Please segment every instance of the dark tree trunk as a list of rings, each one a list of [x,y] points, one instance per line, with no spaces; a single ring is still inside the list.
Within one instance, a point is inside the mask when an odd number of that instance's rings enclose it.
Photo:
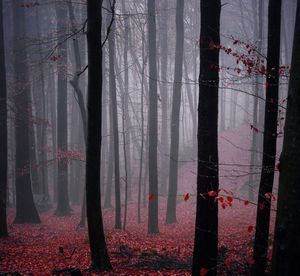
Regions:
[[[150,198],[148,209],[148,234],[154,234],[159,232],[158,223],[158,184],[157,161],[157,153],[158,131],[158,125],[157,118],[158,120],[157,102],[158,98],[157,91],[157,78],[156,35],[156,17],[155,0],[148,0],[148,27],[149,59],[149,165],[149,200]]]
[[[102,60],[101,37],[101,31],[102,17],[101,12],[102,4],[102,0],[87,0],[87,15],[88,19],[87,23],[88,59],[89,70],[88,79],[88,101],[87,106],[88,114],[87,137],[86,164],[86,191],[87,213],[88,230],[91,254],[92,262],[92,268],[96,270],[105,271],[112,269],[109,258],[104,234],[101,204],[100,177],[101,153],[101,124],[102,114],[101,110],[102,98]]]
[[[218,205],[215,201],[215,196],[208,196],[207,193],[212,190],[217,191],[219,187],[218,172],[218,96],[219,77],[217,70],[211,70],[211,64],[219,66],[219,51],[217,47],[211,49],[210,44],[220,45],[220,17],[221,5],[220,0],[201,0],[201,23],[200,46],[200,64],[199,87],[198,124],[198,159],[197,182],[197,203],[195,233],[192,275],[198,275],[201,268],[208,269],[207,275],[216,275],[217,269],[218,229]]]
[[[7,126],[7,108],[6,104],[7,100],[6,83],[5,53],[4,41],[3,16],[3,1],[0,1],[0,237],[4,237],[8,236],[7,225],[6,207],[7,203],[7,182],[8,164],[7,160],[8,152],[7,148],[8,142],[7,137],[8,133]]]
[[[68,129],[67,125],[68,121],[67,88],[67,69],[66,71],[67,63],[67,42],[59,38],[57,51],[59,59],[58,66],[57,95],[57,151],[59,152],[66,153],[68,149]],[[58,160],[57,189],[57,208],[54,215],[61,216],[65,216],[70,215],[71,209],[69,204],[68,183],[68,161],[64,158]],[[57,31],[59,37],[63,36],[67,30],[67,24],[66,24],[68,16],[67,8],[65,3],[61,2],[56,3],[57,24]]]
[[[176,31],[175,68],[173,90],[173,96],[171,120],[171,140],[170,153],[169,176],[169,180],[168,197],[167,206],[166,223],[176,223],[176,205],[177,193],[178,171],[178,161],[179,139],[179,133],[181,97],[182,79],[183,60],[184,42],[184,0],[177,0],[176,17]]]
[[[275,226],[275,236],[273,248],[272,271],[272,275],[278,276],[285,275],[296,275],[300,269],[300,254],[299,250],[300,246],[300,237],[299,233],[300,229],[300,184],[300,133],[299,129],[300,121],[300,79],[299,75],[300,65],[300,0],[298,2],[295,29],[290,78],[288,96],[287,110],[284,137],[283,148],[280,159],[280,170],[279,187],[277,211],[277,216]]]
[[[22,7],[23,1],[14,0],[13,3],[14,33],[14,75],[15,89],[14,93],[15,115],[16,162],[16,215],[14,223],[39,223],[40,219],[34,203],[31,184],[30,171],[30,142],[29,138],[30,110],[30,95],[29,78],[27,64],[27,56],[22,39],[26,35],[25,30],[25,17],[24,8]]]
[[[279,79],[280,42],[281,8],[281,0],[269,0],[268,23],[268,41],[267,64],[267,83],[266,94],[265,115],[263,141],[263,156],[262,169],[259,189],[258,198],[257,210],[256,229],[254,245],[254,258],[255,262],[252,268],[252,275],[264,275],[266,267],[268,249],[270,214],[271,202],[272,198],[271,195],[273,186],[276,155],[277,125],[278,103]]]

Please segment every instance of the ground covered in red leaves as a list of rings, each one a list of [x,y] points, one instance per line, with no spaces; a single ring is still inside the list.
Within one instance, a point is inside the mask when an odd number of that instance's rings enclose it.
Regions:
[[[147,235],[147,208],[143,208],[143,223],[137,224],[137,203],[130,203],[129,207],[126,231],[114,230],[114,210],[104,209],[103,213],[106,237],[109,252],[114,271],[100,275],[190,275],[190,270],[192,257],[195,219],[196,163],[192,158],[180,163],[177,214],[177,223],[173,225],[165,225],[165,207],[166,197],[160,196],[159,200],[160,234],[153,236]],[[219,204],[219,252],[218,275],[248,275],[252,260],[252,245],[255,232],[256,206],[252,202],[248,202],[249,185],[247,183],[249,176],[250,150],[252,131],[250,126],[246,125],[235,130],[221,133],[219,137],[220,169],[220,184],[219,199],[216,204]],[[13,225],[14,212],[9,209],[9,226],[10,238],[0,239],[0,271],[17,271],[24,275],[50,275],[53,270],[74,267],[80,268],[87,275],[90,263],[89,248],[86,228],[76,230],[80,215],[78,206],[71,217],[54,217],[54,210],[41,214],[42,224],[38,225]],[[271,232],[269,256],[271,252],[274,223],[275,200],[271,218]],[[277,189],[278,171],[275,176],[275,195]],[[279,148],[278,153],[280,152],[281,140],[279,139]],[[260,168],[254,174],[259,176]]]
[[[112,264],[114,268],[113,272],[100,275],[189,275],[192,257],[195,213],[195,204],[192,198],[187,201],[182,200],[178,205],[178,223],[174,225],[165,225],[163,209],[161,209],[160,234],[152,236],[147,234],[146,208],[143,224],[137,224],[135,204],[131,204],[129,209],[128,224],[126,231],[114,230],[114,214],[112,210],[104,210],[105,231]],[[77,267],[88,274],[87,270],[90,264],[88,241],[86,229],[75,230],[79,220],[79,213],[76,209],[73,215],[69,217],[54,217],[53,212],[49,212],[41,214],[42,224],[38,225],[15,225],[11,224],[14,215],[12,211],[9,212],[9,224],[10,238],[0,239],[0,271],[17,271],[24,275],[50,275],[53,270],[71,267]],[[222,275],[247,275],[252,262],[251,257],[252,240],[255,231],[253,227],[255,222],[255,208],[250,204],[246,206],[244,202],[233,199],[232,207],[220,208],[219,246],[220,256],[218,271]]]

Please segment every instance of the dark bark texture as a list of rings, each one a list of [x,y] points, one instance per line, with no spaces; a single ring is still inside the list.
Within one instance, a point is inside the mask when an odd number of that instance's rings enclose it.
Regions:
[[[7,138],[7,108],[6,103],[7,99],[6,82],[6,77],[5,58],[3,26],[3,1],[0,1],[0,237],[4,237],[8,235],[7,226],[6,203],[7,205],[7,172],[8,168],[7,155],[7,147],[8,143]]]
[[[195,233],[192,275],[198,275],[201,268],[208,269],[208,275],[216,275],[218,239],[218,206],[215,202],[215,197],[207,196],[207,193],[212,190],[217,191],[219,186],[218,173],[218,92],[219,80],[218,71],[211,69],[211,64],[219,66],[219,51],[217,45],[220,45],[220,17],[221,5],[220,0],[201,0],[201,22],[200,45],[200,64],[199,87],[198,122],[198,159],[197,182],[197,203]],[[217,46],[212,49],[210,45],[213,43]]]
[[[281,10],[281,0],[269,0],[268,23],[268,41],[267,64],[267,80],[266,97],[263,142],[263,154],[262,169],[259,189],[257,209],[256,229],[254,245],[254,258],[255,262],[252,268],[252,275],[264,275],[266,267],[268,248],[270,216],[271,201],[272,199],[271,195],[273,186],[276,155],[277,125],[278,103],[279,79],[280,40]]]
[[[290,78],[288,93],[288,98],[283,148],[280,159],[280,170],[279,187],[277,211],[277,216],[275,226],[275,236],[273,248],[272,269],[272,275],[278,276],[285,275],[296,275],[300,269],[300,234],[299,236],[300,228],[300,176],[300,133],[299,129],[300,121],[300,76],[299,72],[300,68],[300,2],[298,2],[295,29]]]
[[[30,86],[28,69],[27,64],[27,54],[22,39],[25,33],[25,17],[24,8],[22,7],[23,1],[14,0],[12,5],[14,22],[14,83],[14,88],[15,122],[15,129],[16,149],[15,156],[16,164],[15,168],[16,180],[16,215],[14,223],[39,223],[40,219],[34,203],[31,184],[30,170],[36,168],[31,168],[30,163],[30,150],[29,129],[31,112],[30,105]]]
[[[101,16],[102,1],[96,0],[87,0],[87,11],[88,19],[87,23],[88,59],[89,70],[88,77],[88,101],[87,105],[88,115],[87,138],[86,161],[86,201],[87,213],[88,231],[92,263],[91,267],[96,270],[107,271],[112,269],[109,258],[104,234],[101,204],[100,177],[101,153],[101,124],[102,114],[101,110],[102,98],[102,60],[101,37],[102,14]]]

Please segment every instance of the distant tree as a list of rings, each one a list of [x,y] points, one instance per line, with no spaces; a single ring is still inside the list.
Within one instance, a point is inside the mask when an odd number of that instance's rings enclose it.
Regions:
[[[166,223],[176,223],[176,203],[177,199],[178,165],[179,136],[180,113],[182,80],[183,62],[184,40],[184,0],[177,0],[176,17],[176,38],[175,61],[175,68],[173,90],[172,104],[171,123],[171,135],[169,169],[169,182],[168,197],[167,206]]]
[[[158,20],[158,28],[160,47],[160,76],[161,82],[159,82],[159,87],[161,99],[161,126],[160,149],[161,154],[160,159],[160,193],[167,193],[168,168],[169,156],[169,133],[169,110],[168,106],[169,92],[169,86],[167,80],[168,68],[170,63],[168,54],[169,46],[168,38],[169,26],[169,0],[159,1],[160,9]]]
[[[221,0],[201,0],[201,22],[200,45],[200,64],[199,87],[198,124],[198,159],[197,182],[197,204],[193,260],[192,275],[199,275],[201,269],[207,270],[207,275],[216,275],[217,271],[218,231],[218,204],[214,201],[219,187],[218,164],[218,94],[219,77],[217,70],[211,70],[211,65],[219,66],[219,50],[217,46],[220,44],[220,24]],[[209,191],[214,191],[213,194],[208,195]]]
[[[156,15],[155,0],[148,0],[147,4],[148,10],[148,22],[149,64],[149,165],[149,196],[148,219],[148,234],[154,234],[159,232],[158,223],[158,183],[157,160],[158,127],[158,121],[157,123],[158,116],[157,103],[158,99],[157,90],[157,78],[156,35]]]
[[[13,0],[13,6],[12,4],[14,24],[13,44],[14,58],[13,62],[14,70],[14,88],[15,124],[15,130],[16,150],[15,154],[16,162],[15,168],[16,180],[16,215],[14,223],[39,223],[40,219],[34,203],[31,184],[30,170],[32,169],[30,165],[30,151],[29,130],[30,118],[31,114],[30,109],[30,88],[26,49],[24,46],[24,37],[26,33],[25,23],[24,0]]]
[[[7,137],[7,105],[6,79],[5,56],[3,20],[3,1],[0,1],[0,237],[8,236],[7,225],[6,207],[7,203],[7,172],[8,168],[7,155],[8,151],[7,148],[8,144]]]
[[[87,107],[88,113],[87,136],[86,163],[86,201],[87,213],[88,231],[92,263],[91,268],[96,270],[107,271],[112,269],[108,255],[104,232],[101,205],[100,175],[101,155],[101,147],[102,135],[101,126],[102,114],[101,110],[102,102],[102,62],[101,35],[102,17],[101,10],[103,0],[87,0],[87,27],[88,55],[88,100]]]
[[[116,85],[115,62],[115,25],[116,24],[112,23],[112,27],[110,31],[108,39],[109,51],[109,80],[110,102],[112,109],[111,115],[112,117],[113,134],[114,148],[114,168],[115,176],[114,174],[115,184],[115,206],[116,210],[115,215],[115,228],[120,229],[122,228],[121,221],[121,206],[120,183],[120,175],[119,160],[120,156],[119,151],[119,139],[118,120],[117,97]],[[111,7],[112,12],[114,11],[114,7]],[[107,2],[110,3],[110,1]]]
[[[273,246],[272,271],[272,275],[296,275],[300,269],[300,250],[299,252],[300,244],[300,184],[300,133],[299,129],[300,121],[300,76],[299,72],[300,68],[300,1],[298,1],[296,16],[291,68],[288,94],[286,118],[284,134],[283,148],[280,158],[280,169],[279,186],[277,210],[277,216],[275,226],[275,236]]]
[[[57,27],[58,43],[57,50],[57,54],[59,58],[58,66],[57,81],[57,145],[58,151],[68,151],[68,133],[67,120],[68,116],[67,95],[67,43],[64,38],[67,28],[68,11],[65,3],[61,1],[56,3]],[[71,209],[69,204],[68,181],[68,163],[63,159],[59,159],[58,162],[57,189],[57,207],[54,215],[65,216],[70,215]]]
[[[254,247],[254,260],[255,262],[252,268],[252,275],[264,275],[266,267],[267,257],[269,242],[269,236],[270,212],[272,197],[271,195],[273,186],[276,155],[277,125],[278,109],[279,75],[280,45],[281,10],[281,0],[269,0],[268,23],[268,39],[267,62],[267,76],[266,80],[267,84],[266,89],[265,114],[263,141],[263,156],[261,176],[259,188],[257,209],[256,228]]]

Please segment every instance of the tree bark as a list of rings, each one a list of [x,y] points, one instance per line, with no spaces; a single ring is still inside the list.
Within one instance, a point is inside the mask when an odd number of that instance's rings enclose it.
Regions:
[[[22,37],[26,36],[25,21],[25,17],[24,8],[22,7],[23,1],[14,0],[13,3],[14,33],[14,80],[15,86],[14,97],[15,111],[16,109],[15,120],[16,158],[16,164],[15,168],[16,172],[16,215],[14,223],[40,223],[40,219],[34,203],[31,184],[30,171],[30,151],[29,128],[31,112],[30,111],[30,90],[29,77],[27,63],[27,54],[22,41]]]
[[[201,0],[201,22],[200,45],[200,64],[199,87],[198,124],[198,159],[197,182],[197,204],[193,260],[192,275],[198,275],[201,268],[208,269],[207,275],[216,275],[217,269],[218,233],[218,205],[215,201],[215,196],[208,196],[208,192],[212,190],[217,192],[219,187],[218,164],[218,94],[219,78],[218,71],[211,69],[211,64],[219,66],[219,50],[217,46],[220,44],[220,20],[221,4],[220,0]],[[212,42],[216,45],[212,50],[210,46]]]
[[[270,216],[271,201],[272,199],[271,195],[273,187],[276,156],[277,124],[278,110],[279,80],[280,43],[281,8],[281,0],[269,0],[268,23],[268,39],[267,62],[267,86],[266,91],[265,114],[263,141],[263,156],[262,169],[259,189],[257,209],[256,229],[253,254],[255,262],[252,268],[252,275],[264,275],[266,268],[269,236]]]
[[[155,6],[157,2],[154,0],[148,0],[148,21],[149,65],[149,165],[149,198],[148,215],[148,234],[155,234],[159,232],[158,223],[158,183],[157,160],[157,153],[158,131],[158,123],[157,121],[158,117],[157,102],[158,98],[157,91],[157,78],[156,35],[156,16],[155,14],[156,10]]]
[[[299,250],[300,246],[300,237],[299,233],[300,229],[300,185],[299,187],[300,179],[300,134],[299,130],[300,120],[300,77],[299,73],[300,67],[300,1],[298,1],[293,47],[291,68],[288,95],[286,119],[284,135],[283,148],[280,159],[280,170],[279,187],[277,211],[277,216],[275,226],[275,235],[273,248],[272,269],[272,275],[276,276],[283,275],[295,275],[300,268],[300,254]]]
[[[59,59],[58,66],[57,95],[57,151],[59,152],[66,153],[68,150],[68,118],[67,87],[67,72],[66,68],[67,64],[67,42],[59,38],[57,50]],[[71,214],[71,209],[69,204],[68,177],[68,161],[64,158],[58,160],[57,185],[57,207],[54,215],[61,216],[67,216]],[[68,15],[67,8],[63,2],[58,2],[60,3],[56,3],[57,25],[58,36],[63,36],[67,30],[67,26],[66,22]]]
[[[8,236],[7,223],[6,207],[7,203],[7,185],[8,163],[8,152],[7,148],[8,144],[7,135],[8,135],[7,124],[7,96],[6,79],[5,56],[4,34],[3,21],[3,1],[0,1],[0,237],[4,237]]]
[[[178,160],[180,119],[181,96],[182,82],[183,57],[184,45],[184,0],[177,0],[176,17],[176,34],[175,65],[174,79],[173,90],[173,96],[171,120],[171,137],[169,172],[169,182],[168,197],[167,206],[166,223],[170,224],[176,222],[176,205],[177,193],[178,171]]]
[[[107,271],[112,269],[108,255],[104,232],[101,205],[100,175],[101,155],[101,124],[102,114],[101,110],[102,98],[102,60],[101,37],[102,13],[101,15],[102,0],[87,0],[87,15],[88,19],[87,24],[88,58],[88,101],[87,106],[88,114],[87,137],[86,162],[86,192],[87,212],[88,232],[92,262],[91,266],[93,270]]]

